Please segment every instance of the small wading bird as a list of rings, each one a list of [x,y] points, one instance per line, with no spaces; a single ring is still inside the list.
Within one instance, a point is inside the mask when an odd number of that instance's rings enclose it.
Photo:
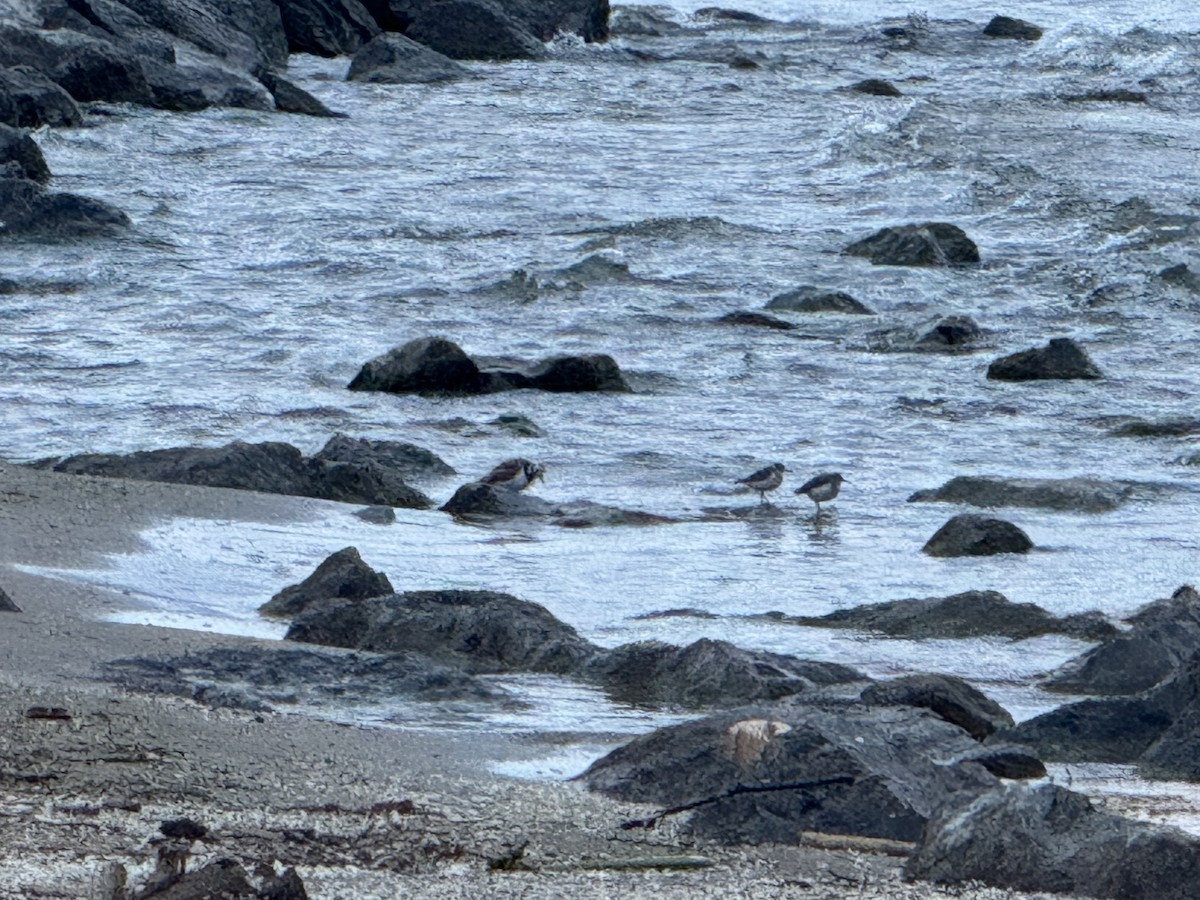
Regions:
[[[820,504],[834,499],[838,496],[841,485],[845,480],[841,474],[835,473],[824,473],[813,478],[795,490],[795,494],[808,496],[816,505],[816,512],[815,519],[820,517]]]
[[[522,458],[508,459],[499,464],[479,481],[483,483],[516,491],[521,491],[537,480],[543,478],[545,471],[544,466]]]
[[[736,484],[742,484],[759,493],[761,502],[765,503],[765,493],[776,489],[782,484],[783,474],[786,470],[784,464],[776,462],[769,466],[755,472],[747,477],[737,480]]]

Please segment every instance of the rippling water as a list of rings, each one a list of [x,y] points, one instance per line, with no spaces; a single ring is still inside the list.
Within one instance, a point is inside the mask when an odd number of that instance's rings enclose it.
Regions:
[[[702,30],[680,10],[684,35],[585,47],[563,40],[546,63],[473,64],[474,80],[436,87],[345,84],[346,61],[293,57],[291,76],[350,120],[328,121],[223,109],[185,116],[123,107],[81,129],[38,134],[59,187],[100,196],[128,211],[137,225],[131,238],[106,244],[0,247],[2,273],[44,287],[8,298],[0,312],[0,396],[6,412],[0,455],[14,458],[272,438],[314,451],[334,432],[415,442],[442,454],[464,477],[421,485],[439,500],[505,456],[532,456],[549,467],[544,497],[591,500],[688,517],[708,506],[757,501],[728,495],[734,479],[777,459],[793,472],[776,502],[788,513],[778,521],[579,531],[533,526],[463,527],[437,512],[402,512],[398,524],[379,529],[327,505],[313,522],[264,525],[175,521],[146,534],[150,552],[80,576],[128,589],[158,611],[130,618],[278,636],[252,613],[277,587],[301,579],[329,552],[352,543],[400,589],[458,586],[507,590],[542,604],[601,644],[651,637],[680,642],[706,636],[859,666],[876,676],[926,669],[969,675],[1024,718],[1060,701],[1030,688],[1030,679],[1084,649],[1074,640],[890,642],[737,618],[770,609],[805,615],[872,601],[986,588],[1063,613],[1096,608],[1118,616],[1197,577],[1197,469],[1172,464],[1194,441],[1113,439],[1099,423],[1109,415],[1195,415],[1200,301],[1154,278],[1167,265],[1197,260],[1194,232],[1114,226],[1115,205],[1137,197],[1162,214],[1199,213],[1200,14],[1190,5],[1028,3],[1010,10],[1048,28],[1037,45],[978,37],[992,9],[966,2],[939,4],[915,50],[895,51],[878,34],[893,4],[806,3],[800,26]],[[638,390],[620,396],[514,394],[443,400],[346,392],[344,386],[366,358],[428,333],[450,336],[471,353],[538,357],[561,351],[613,353]],[[904,503],[909,493],[961,474],[1120,477],[1160,485],[1151,498],[1101,516],[1008,510],[1039,546],[1029,557],[935,561],[918,550],[954,507]],[[875,267],[838,251],[884,224],[952,220],[978,241],[985,263],[963,272]],[[711,319],[806,282],[848,291],[878,312],[877,317],[807,316],[796,333],[718,326]],[[990,359],[1065,334],[1082,341],[1108,377],[1099,383],[991,384],[983,376]],[[484,725],[607,731],[650,727],[645,714],[613,707],[590,692],[534,681],[514,686],[541,703],[536,715]],[[870,332],[949,314],[973,315],[990,334],[991,350],[956,357],[870,352]],[[626,264],[632,276],[523,298],[487,289],[520,268],[544,276],[596,253]],[[832,521],[817,529],[794,480],[833,469],[849,476]],[[546,436],[525,440],[475,426],[510,410],[530,416]],[[1103,87],[1146,90],[1149,104],[1071,103],[1062,97]],[[892,79],[906,96],[880,99],[836,90],[866,76]],[[680,606],[704,608],[725,618],[632,621],[638,613]],[[791,4],[763,0],[746,7],[783,20],[798,18]],[[729,44],[761,61],[754,71],[726,66]],[[629,48],[689,58],[651,64],[629,55]]]

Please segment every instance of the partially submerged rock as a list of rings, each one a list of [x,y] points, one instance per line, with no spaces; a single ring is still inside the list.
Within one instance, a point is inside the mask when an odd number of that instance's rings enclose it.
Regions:
[[[907,878],[954,884],[977,882],[1021,891],[1065,893],[1123,900],[1183,900],[1192,896],[1200,871],[1200,841],[1179,831],[1124,818],[1097,810],[1085,796],[1055,785],[1028,786],[1019,784],[1005,786],[959,804],[947,805],[932,818],[905,869]]]
[[[766,305],[767,310],[819,313],[823,312],[860,315],[875,315],[872,310],[850,295],[842,291],[824,289],[811,285],[803,285],[794,289],[775,296]]]
[[[1031,348],[993,361],[988,369],[987,376],[991,380],[1014,381],[1061,379],[1073,379],[1094,380],[1102,378],[1102,374],[1084,350],[1073,340],[1066,338],[1053,338],[1045,348]]]
[[[742,310],[729,313],[714,320],[719,324],[765,328],[777,330],[793,330],[796,326],[789,322],[763,313]]]
[[[931,222],[929,223],[885,227],[874,234],[848,246],[843,252],[849,255],[867,258],[875,265],[922,266],[947,266],[979,263],[980,257],[977,246],[959,226],[946,223]]]
[[[984,337],[984,332],[974,320],[967,316],[945,316],[922,324],[883,328],[867,335],[868,348],[875,351],[896,352],[932,352],[953,353],[970,351],[978,348]]]
[[[296,616],[320,604],[336,601],[360,600],[393,593],[394,589],[384,573],[375,571],[363,561],[356,547],[347,547],[329,556],[302,582],[284,588],[258,609],[261,615],[287,618]]]
[[[36,128],[41,126],[68,127],[81,125],[83,120],[78,104],[66,91],[35,68],[24,64],[6,68],[0,65],[0,122],[19,128]]]
[[[882,79],[872,78],[859,81],[849,86],[850,91],[874,96],[889,97],[899,97],[904,95],[893,83]]]
[[[1014,507],[1040,508],[1061,511],[1098,513],[1113,511],[1133,496],[1136,485],[1130,482],[1114,482],[1082,478],[1054,479],[1020,478],[1003,478],[980,476],[957,476],[938,488],[917,491],[908,498],[908,502],[952,502],[987,508]]]
[[[964,514],[950,518],[927,542],[921,550],[929,555],[939,557],[976,556],[1004,553],[1024,553],[1033,548],[1033,543],[1023,531],[1009,522],[976,514]]]
[[[488,60],[541,59],[546,53],[544,45],[522,22],[499,3],[488,0],[442,0],[434,4],[412,3],[408,5],[412,19],[405,30],[406,36],[453,59]]]
[[[39,183],[20,177],[5,177],[6,171],[0,164],[0,237],[12,237],[42,241],[62,241],[78,239],[111,237],[124,233],[132,223],[124,213],[101,200],[69,193],[47,191]]]
[[[982,32],[986,37],[1032,41],[1038,41],[1043,35],[1043,30],[1037,26],[1024,20],[1001,15],[994,15]]]
[[[15,171],[19,178],[43,184],[47,183],[52,175],[37,143],[26,132],[0,123],[0,172]],[[11,164],[7,169],[5,164]]]
[[[265,70],[258,73],[258,79],[270,93],[277,111],[321,118],[348,118],[345,113],[333,111],[317,98],[271,70]]]
[[[364,466],[376,466],[398,474],[407,479],[425,479],[446,477],[456,474],[456,470],[434,453],[426,449],[407,442],[355,438],[339,433],[334,435],[313,458],[317,460],[334,463],[347,463]]]
[[[578,528],[600,526],[665,524],[673,522],[671,518],[641,511],[616,508],[588,501],[550,502],[539,497],[480,482],[472,482],[459,487],[454,494],[440,509],[460,518],[488,517],[544,518],[557,526]]]
[[[1122,423],[1111,430],[1110,435],[1120,437],[1183,437],[1200,434],[1200,418],[1184,418],[1180,417],[1154,421],[1138,418]]]
[[[465,67],[444,55],[403,35],[395,34],[381,34],[362,47],[353,57],[346,80],[380,84],[434,83],[457,80],[468,76],[469,72]]]

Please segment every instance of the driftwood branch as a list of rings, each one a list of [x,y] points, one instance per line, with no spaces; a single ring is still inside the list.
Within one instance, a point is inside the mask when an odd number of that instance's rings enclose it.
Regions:
[[[739,795],[748,794],[802,790],[839,784],[853,784],[856,780],[854,776],[844,774],[781,784],[753,785],[736,785],[725,793],[678,806],[662,810],[649,818],[628,820],[620,825],[621,830],[630,830],[638,828],[651,829],[655,827],[666,817],[723,801]]]

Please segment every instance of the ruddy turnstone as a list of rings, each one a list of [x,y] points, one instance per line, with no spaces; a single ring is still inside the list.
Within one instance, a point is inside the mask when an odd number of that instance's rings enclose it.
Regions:
[[[521,491],[537,480],[543,478],[545,470],[542,465],[523,458],[512,458],[499,464],[480,480],[480,482],[517,491]]]
[[[786,470],[783,464],[777,462],[735,482],[739,484],[743,484],[760,493],[761,502],[765,503],[765,493],[776,489],[782,484],[783,474]]]
[[[820,504],[834,499],[838,496],[841,485],[845,480],[841,474],[835,473],[823,473],[811,479],[795,490],[795,494],[808,496],[817,506],[816,518],[820,516]]]

